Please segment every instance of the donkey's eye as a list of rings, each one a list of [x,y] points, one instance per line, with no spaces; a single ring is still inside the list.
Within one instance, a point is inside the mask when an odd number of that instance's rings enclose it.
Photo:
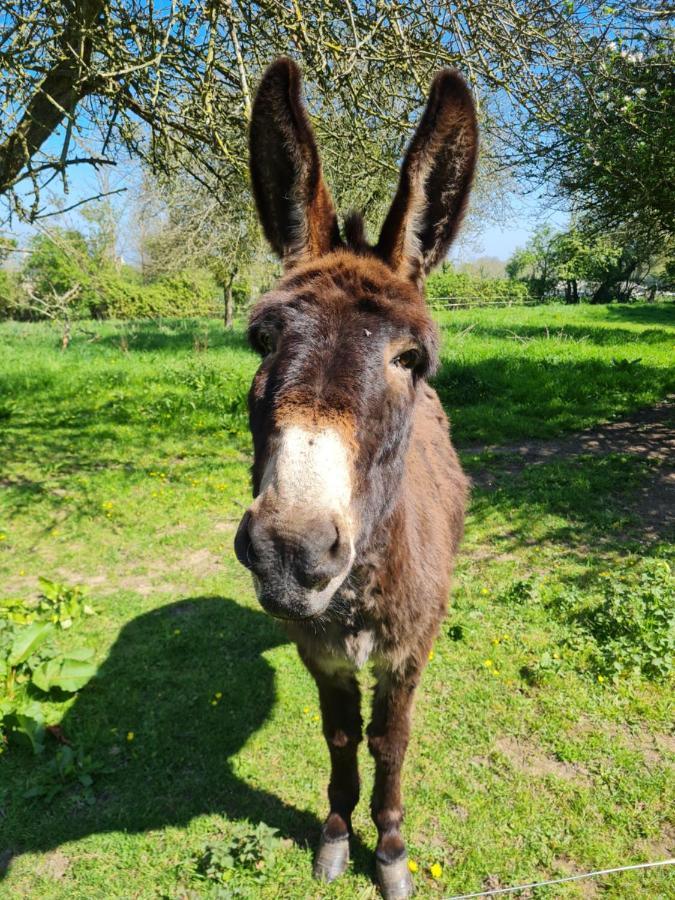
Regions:
[[[257,343],[259,351],[263,356],[266,356],[273,352],[276,348],[276,344],[277,334],[264,330],[258,333],[257,338]]]
[[[413,348],[401,353],[392,360],[393,364],[406,369],[414,369],[420,361],[421,354],[418,350]]]

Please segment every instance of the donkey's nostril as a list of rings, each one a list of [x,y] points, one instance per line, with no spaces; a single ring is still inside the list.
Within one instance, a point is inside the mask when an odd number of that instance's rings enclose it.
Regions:
[[[255,563],[256,556],[250,533],[251,513],[247,511],[244,515],[238,527],[234,542],[235,553],[239,562],[247,568],[251,569]]]
[[[335,528],[335,539],[329,549],[329,553],[334,557],[340,553],[341,547],[341,537],[340,532],[337,526]]]

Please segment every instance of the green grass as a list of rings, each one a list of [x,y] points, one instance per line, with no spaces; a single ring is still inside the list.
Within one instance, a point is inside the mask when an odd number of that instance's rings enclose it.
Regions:
[[[14,855],[0,889],[13,897],[83,898],[216,896],[197,876],[194,860],[206,843],[230,838],[241,820],[275,826],[285,840],[258,884],[235,877],[244,897],[372,897],[374,832],[367,813],[373,766],[362,748],[363,798],[357,813],[353,866],[335,886],[319,887],[310,879],[312,852],[324,813],[328,770],[313,684],[273,621],[262,613],[232,550],[233,529],[248,501],[249,442],[244,399],[256,364],[239,331],[226,337],[217,322],[172,322],[162,324],[89,324],[65,354],[47,325],[0,324],[0,594],[35,595],[38,575],[87,584],[96,615],[84,621],[78,634],[96,648],[100,673],[63,711],[64,733],[110,770],[95,777],[93,805],[74,788],[47,804],[22,797],[40,761],[17,745],[0,755],[0,861]],[[492,467],[497,488],[475,493],[451,609],[424,678],[405,772],[406,832],[420,896],[437,897],[480,889],[491,875],[504,885],[670,856],[673,850],[672,685],[637,677],[600,682],[584,651],[569,640],[571,623],[547,599],[573,587],[583,592],[607,571],[615,578],[643,560],[667,556],[672,545],[643,529],[636,503],[657,465],[626,454],[549,461],[514,474],[504,459],[473,451],[463,457],[470,470]],[[673,388],[672,356],[675,320],[667,307],[545,307],[439,313],[443,336],[442,366],[436,380],[460,446],[554,436],[614,418],[661,399]],[[674,888],[670,871],[657,871],[604,878],[597,888],[607,897],[666,897]],[[537,891],[536,897],[584,897],[588,888],[575,884]],[[539,585],[537,596],[520,602],[510,586],[529,577]],[[438,881],[428,873],[435,861],[444,868]]]

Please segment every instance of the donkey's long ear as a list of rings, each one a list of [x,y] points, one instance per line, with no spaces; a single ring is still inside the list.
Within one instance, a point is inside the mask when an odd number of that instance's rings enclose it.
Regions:
[[[443,259],[460,225],[466,206],[476,163],[478,144],[478,129],[473,99],[465,82],[457,71],[443,70],[434,77],[426,108],[403,162],[398,189],[381,231],[376,251],[391,267],[405,277],[417,282]]]
[[[264,73],[254,102],[250,130],[250,169],[255,200],[265,234],[273,249],[283,260],[286,267],[329,251],[340,242],[336,213],[329,193],[323,180],[318,151],[310,123],[301,98],[301,74],[296,64],[288,58],[279,58]]]

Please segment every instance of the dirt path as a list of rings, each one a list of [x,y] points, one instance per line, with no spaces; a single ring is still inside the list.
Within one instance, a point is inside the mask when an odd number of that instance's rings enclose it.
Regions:
[[[486,452],[505,457],[504,464],[498,471],[516,475],[527,466],[567,459],[582,455],[626,454],[646,459],[656,463],[652,478],[637,500],[637,512],[655,534],[662,533],[665,528],[675,527],[675,396],[671,396],[652,407],[645,408],[622,420],[594,427],[564,438],[549,441],[535,440],[497,446],[482,445],[460,448],[464,454],[478,454]],[[471,473],[473,481],[477,486],[489,489],[495,485],[495,471],[485,470]]]

